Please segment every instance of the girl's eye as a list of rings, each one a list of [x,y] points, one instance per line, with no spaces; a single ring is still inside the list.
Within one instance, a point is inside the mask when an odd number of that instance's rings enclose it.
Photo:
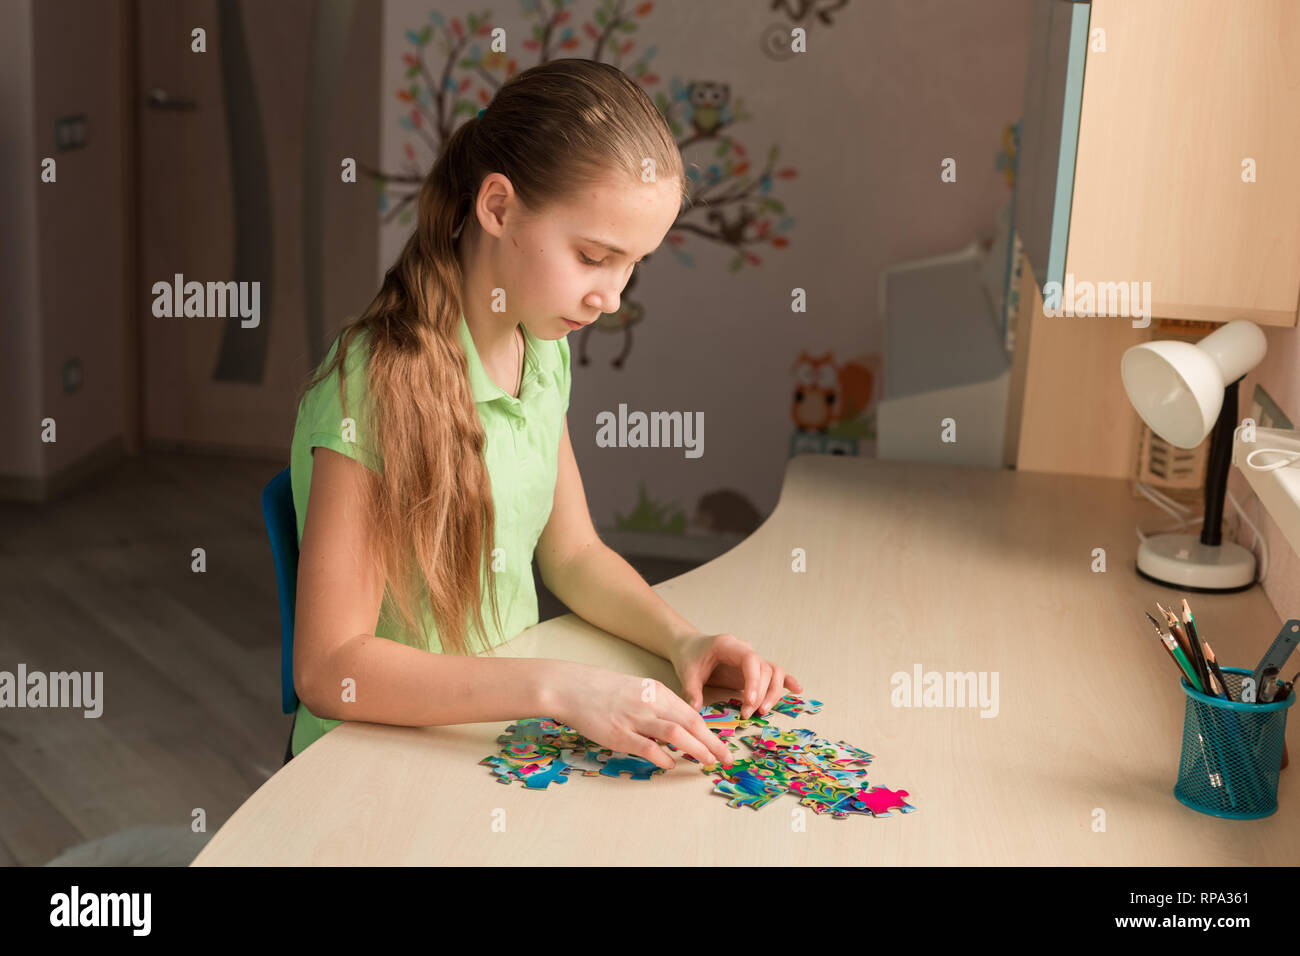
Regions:
[[[584,254],[579,252],[581,263],[591,266],[598,266],[603,264],[605,260],[595,261],[590,259]],[[639,259],[630,264],[635,265],[639,264],[643,261]]]

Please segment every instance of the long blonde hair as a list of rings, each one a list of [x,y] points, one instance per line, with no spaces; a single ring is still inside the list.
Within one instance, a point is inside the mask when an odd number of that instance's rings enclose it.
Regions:
[[[385,574],[385,587],[401,617],[393,625],[429,644],[421,622],[426,608],[431,610],[443,652],[462,654],[491,649],[482,617],[482,588],[487,587],[497,634],[502,632],[493,570],[483,556],[495,542],[495,519],[489,474],[484,460],[485,436],[469,384],[467,357],[458,336],[462,312],[463,273],[453,234],[466,218],[485,175],[498,171],[508,178],[523,207],[537,215],[553,203],[570,202],[581,189],[617,176],[640,178],[644,158],[652,159],[659,179],[675,176],[687,190],[681,155],[664,118],[637,84],[612,65],[581,59],[556,59],[529,69],[505,81],[483,113],[454,130],[419,190],[416,227],[364,314],[342,327],[335,356],[305,380],[298,399],[337,368],[346,418],[344,371],[348,347],[361,330],[368,334],[366,425],[381,460],[382,474],[365,469],[370,520],[366,558]],[[481,647],[471,647],[467,629],[472,612]]]

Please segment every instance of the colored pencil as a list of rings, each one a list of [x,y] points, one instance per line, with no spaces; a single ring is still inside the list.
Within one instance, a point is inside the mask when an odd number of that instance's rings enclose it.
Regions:
[[[1228,687],[1222,671],[1217,662],[1217,659],[1208,641],[1202,641],[1209,666],[1223,687],[1226,696],[1229,700],[1233,699],[1228,691]]]
[[[1191,611],[1185,598],[1182,602],[1183,612],[1183,621],[1187,629],[1189,641],[1194,652],[1193,660],[1199,674],[1208,688],[1212,686],[1211,676]],[[1227,699],[1226,688],[1222,696]]]
[[[1144,612],[1155,629],[1157,637],[1162,647],[1179,668],[1191,686],[1197,687],[1198,683],[1185,656],[1172,638],[1165,634],[1156,619],[1148,612]]]

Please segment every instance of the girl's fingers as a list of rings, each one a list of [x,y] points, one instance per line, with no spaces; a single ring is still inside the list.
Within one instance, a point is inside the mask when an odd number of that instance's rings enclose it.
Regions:
[[[666,743],[670,743],[680,751],[686,753],[706,766],[721,762],[723,758],[713,752],[713,748],[706,741],[701,739],[680,724],[664,719],[660,719],[653,722],[653,732],[656,738]],[[727,749],[706,728],[703,732],[709,737],[723,750]]]
[[[757,654],[747,653],[741,663],[741,670],[744,681],[744,690],[742,696],[741,717],[746,718],[752,715],[753,711],[759,700],[759,691],[762,686],[762,663]]]
[[[771,682],[761,706],[764,713],[770,712],[772,706],[784,696],[785,672],[778,666],[773,666]]]
[[[712,730],[710,730],[700,714],[679,698],[674,701],[670,697],[669,705],[663,712],[663,719],[677,727],[688,740],[694,742],[695,747],[703,747],[707,754],[703,757],[692,747],[684,747],[675,739],[671,742],[676,746],[689,752],[698,759],[707,764],[722,762],[731,763],[731,752]]]
[[[760,659],[761,674],[756,697],[757,699],[752,713],[762,717],[766,712],[763,706],[769,693],[773,671],[772,665],[765,660]]]
[[[630,755],[640,757],[653,763],[664,770],[671,770],[676,766],[676,762],[655,740],[640,733],[628,735],[624,752]]]

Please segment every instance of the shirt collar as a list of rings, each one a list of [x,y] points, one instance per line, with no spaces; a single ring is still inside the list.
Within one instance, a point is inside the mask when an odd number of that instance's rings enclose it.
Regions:
[[[555,350],[547,347],[548,343],[536,338],[526,327],[521,325],[528,345],[519,400],[515,399],[493,381],[485,371],[462,311],[458,332],[466,355],[470,387],[475,402],[479,403],[502,399],[512,402],[521,401],[530,390],[530,384],[538,379],[543,371],[549,371],[557,358]]]

